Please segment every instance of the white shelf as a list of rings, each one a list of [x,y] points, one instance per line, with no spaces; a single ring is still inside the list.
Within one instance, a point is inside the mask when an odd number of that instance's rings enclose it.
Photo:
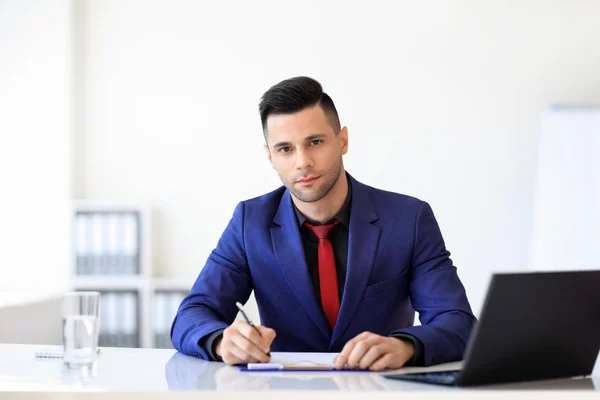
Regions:
[[[155,293],[160,292],[178,292],[188,293],[195,279],[181,278],[153,278],[152,273],[151,246],[151,208],[147,205],[129,201],[99,200],[74,200],[73,217],[79,212],[98,212],[102,213],[121,212],[137,212],[139,216],[139,267],[139,274],[135,275],[77,275],[77,262],[75,242],[74,238],[72,250],[72,263],[70,277],[70,289],[75,290],[126,291],[137,291],[139,318],[139,338],[141,347],[148,348],[155,347],[155,317],[154,313],[155,307]]]

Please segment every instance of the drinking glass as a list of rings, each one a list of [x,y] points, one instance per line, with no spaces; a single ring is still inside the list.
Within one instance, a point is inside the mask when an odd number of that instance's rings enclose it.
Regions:
[[[65,364],[69,367],[79,367],[89,365],[96,361],[98,341],[98,315],[100,296],[100,292],[78,291],[65,293],[62,306],[63,326],[63,359]]]

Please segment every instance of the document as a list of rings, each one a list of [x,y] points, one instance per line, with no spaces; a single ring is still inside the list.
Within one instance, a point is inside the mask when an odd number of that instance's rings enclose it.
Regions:
[[[296,352],[295,352],[271,352],[271,361],[268,363],[248,363],[246,367],[242,367],[241,370],[256,371],[279,371],[283,370],[300,371],[321,371],[334,370],[333,360],[339,353]]]
[[[244,367],[239,367],[243,371],[335,371],[333,364],[333,359],[340,353],[290,352],[271,352],[271,361],[268,363],[249,363]],[[460,370],[463,362],[459,361],[435,365],[428,367],[405,367],[395,370],[381,371],[387,374],[421,373],[443,371]],[[354,370],[344,370],[347,371],[356,371]]]

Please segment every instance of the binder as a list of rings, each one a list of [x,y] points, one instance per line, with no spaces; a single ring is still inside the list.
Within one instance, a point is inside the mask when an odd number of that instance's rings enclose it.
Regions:
[[[125,256],[124,252],[125,252],[125,212],[119,212],[116,216],[116,227],[117,235],[115,239],[117,244],[117,255],[115,265],[115,274],[122,274],[126,267]]]
[[[107,299],[107,292],[102,292],[100,297],[98,326],[99,332],[98,342],[99,346],[106,346],[107,340],[107,324],[106,322],[109,316],[108,304]]]
[[[106,308],[107,312],[106,325],[106,334],[107,342],[106,346],[112,347],[116,346],[116,335],[118,332],[118,324],[116,310],[116,293],[111,292],[107,292],[105,296],[106,300]]]
[[[171,308],[170,292],[162,292],[162,298],[163,298],[161,311],[162,317],[161,319],[162,323],[160,333],[161,331],[161,347],[168,347],[168,343],[166,337],[168,334],[170,324],[169,323],[170,321],[169,316]]]
[[[184,297],[181,293],[177,292],[174,292],[170,293],[170,302],[169,313],[167,317],[167,325],[166,330],[170,330],[170,326],[176,315],[179,307]]]
[[[85,274],[85,271],[87,259],[88,247],[86,227],[86,214],[77,213],[75,220],[75,233],[74,231],[75,239],[76,263],[76,273],[79,275]]]
[[[115,346],[120,347],[125,347],[125,334],[124,330],[125,320],[125,312],[124,308],[125,304],[125,293],[119,292],[115,294],[116,303],[115,306],[115,320],[117,321],[116,338],[115,336],[116,341]]]
[[[124,248],[123,248],[126,261],[121,273],[128,274],[135,274],[137,273],[138,245],[138,224],[137,213],[128,212],[124,218]]]
[[[118,257],[121,250],[120,248],[119,235],[119,214],[115,213],[111,213],[106,216],[107,228],[107,245],[106,264],[105,268],[108,274],[118,274]]]
[[[105,250],[104,245],[103,222],[101,214],[96,213],[91,214],[92,234],[92,260],[88,273],[94,275],[101,273],[103,273],[102,268],[102,258]]]
[[[87,213],[82,214],[82,215],[85,234],[86,252],[83,262],[82,275],[87,275],[91,273],[93,261],[93,255],[92,250],[93,242],[92,235],[93,233],[92,218],[91,214]]]
[[[163,314],[165,298],[165,293],[161,292],[156,292],[154,298],[154,330],[155,334],[159,335],[163,333],[163,328],[165,324],[164,321],[164,312]]]
[[[123,299],[123,334],[125,339],[124,346],[129,347],[138,347],[137,338],[137,297],[135,293],[132,292],[122,293]]]

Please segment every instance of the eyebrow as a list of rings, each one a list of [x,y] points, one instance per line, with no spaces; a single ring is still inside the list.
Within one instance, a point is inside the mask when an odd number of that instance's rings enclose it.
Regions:
[[[323,133],[316,133],[306,137],[304,140],[305,142],[323,138],[327,135]],[[277,148],[291,146],[291,142],[279,142],[274,145],[273,144],[273,148]]]

